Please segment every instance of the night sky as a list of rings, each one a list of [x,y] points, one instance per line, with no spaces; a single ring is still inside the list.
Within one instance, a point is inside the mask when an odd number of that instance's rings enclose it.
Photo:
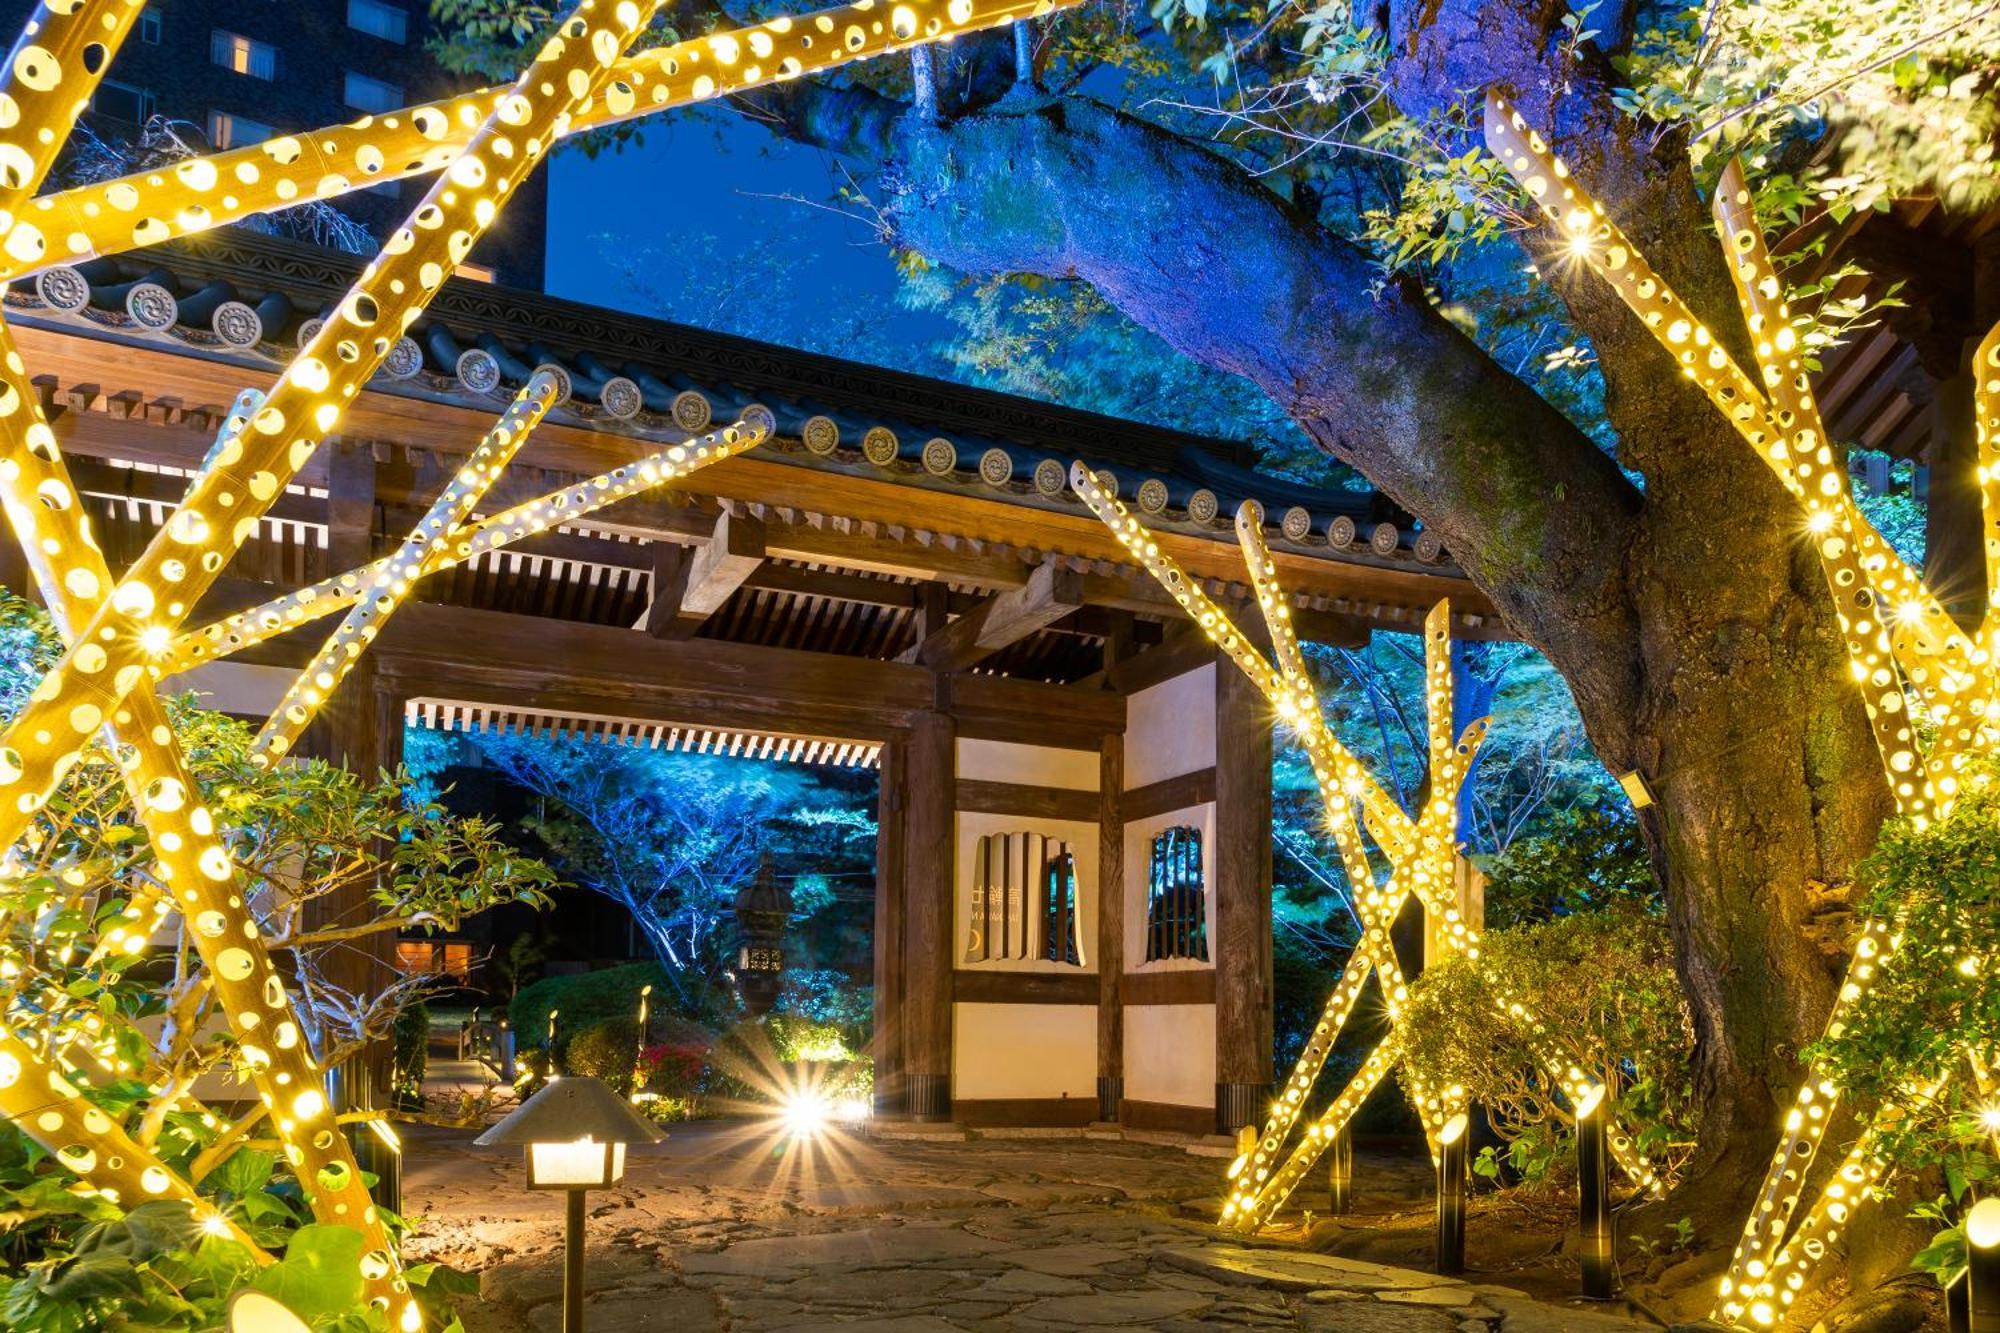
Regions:
[[[706,323],[693,308],[660,310],[626,285],[615,254],[652,249],[648,277],[664,296],[682,291],[686,283],[669,257],[692,248],[701,263],[751,263],[771,247],[782,247],[786,288],[768,303],[758,327],[730,329],[789,343],[827,316],[864,314],[870,329],[864,344],[841,348],[841,354],[884,364],[908,364],[913,353],[928,352],[950,329],[946,321],[933,313],[906,311],[895,301],[899,280],[889,255],[867,226],[812,204],[833,204],[840,176],[830,155],[779,139],[726,109],[710,107],[655,119],[644,125],[642,140],[589,158],[575,148],[561,151],[552,163],[547,287],[552,294],[603,306]],[[712,291],[714,278],[690,285]]]

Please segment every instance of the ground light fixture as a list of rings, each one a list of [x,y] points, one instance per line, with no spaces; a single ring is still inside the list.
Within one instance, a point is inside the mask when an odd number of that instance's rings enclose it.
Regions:
[[[1576,1131],[1582,1295],[1591,1299],[1606,1300],[1612,1298],[1615,1281],[1615,1243],[1609,1186],[1607,1130],[1608,1110],[1603,1088],[1599,1086],[1576,1107]]]
[[[1468,1171],[1467,1147],[1468,1115],[1462,1111],[1451,1116],[1439,1133],[1437,1140],[1437,1200],[1435,1242],[1435,1270],[1439,1275],[1454,1276],[1463,1274],[1465,1267],[1466,1214]]]
[[[1989,1197],[1978,1202],[1967,1213],[1964,1225],[1968,1262],[1966,1278],[1966,1323],[1969,1333],[2000,1333],[2000,1197]]]
[[[624,1099],[597,1078],[573,1075],[551,1082],[474,1142],[481,1146],[522,1146],[525,1150],[528,1189],[567,1191],[562,1333],[582,1333],[584,1207],[587,1190],[611,1185],[623,1177],[627,1144],[656,1142],[667,1136],[662,1129],[635,1113]]]

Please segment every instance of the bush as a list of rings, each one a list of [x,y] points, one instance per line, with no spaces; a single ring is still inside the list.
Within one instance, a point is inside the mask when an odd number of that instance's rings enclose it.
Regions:
[[[636,1017],[613,1018],[584,1030],[569,1040],[563,1066],[568,1074],[598,1078],[623,1095],[630,1095],[640,1045]]]
[[[2000,784],[1991,763],[1962,776],[1963,791],[1949,815],[1922,829],[1906,818],[1886,824],[1874,852],[1856,869],[1864,915],[1897,922],[1899,945],[1881,966],[1866,1000],[1855,1006],[1839,1032],[1810,1048],[1843,1096],[1866,1108],[1894,1104],[1904,1113],[1885,1131],[1881,1150],[1900,1172],[1940,1171],[1946,1194],[1918,1211],[1941,1225],[1935,1241],[1916,1262],[1946,1280],[1966,1263],[1958,1212],[1972,1195],[1990,1192],[2000,1173],[1990,1147],[1989,1111],[1971,1081],[1966,1053],[2000,1051],[2000,903]],[[1947,1079],[1932,1097],[1916,1092]]]
[[[645,1075],[645,1089],[662,1097],[692,1102],[702,1094],[708,1066],[709,1046],[705,1044],[679,1043],[663,1043],[647,1047],[640,1055],[641,1067]]]
[[[656,1010],[672,1003],[674,992],[662,965],[646,961],[577,975],[547,977],[520,990],[509,1004],[509,1019],[516,1032],[518,1048],[524,1051],[542,1045],[551,1008],[559,1010],[559,1048],[566,1046],[571,1037],[615,1018],[636,1021],[642,987],[653,985],[652,1008]],[[662,1014],[649,1027],[666,1020]]]
[[[1492,928],[1507,927],[1619,905],[1656,908],[1663,902],[1636,819],[1627,812],[1580,804],[1551,816],[1545,830],[1515,840],[1487,866],[1486,921]]]
[[[1671,961],[1670,941],[1664,921],[1642,910],[1626,907],[1583,913],[1487,933],[1478,960],[1458,958],[1428,969],[1413,982],[1406,1017],[1410,1066],[1429,1087],[1462,1086],[1508,1145],[1511,1166],[1526,1179],[1537,1179],[1565,1160],[1569,1118],[1520,1022],[1505,1011],[1515,1003],[1540,1019],[1542,1048],[1608,1082],[1618,1115],[1656,1166],[1671,1169],[1692,1150],[1695,1130],[1692,1073],[1693,1029]]]

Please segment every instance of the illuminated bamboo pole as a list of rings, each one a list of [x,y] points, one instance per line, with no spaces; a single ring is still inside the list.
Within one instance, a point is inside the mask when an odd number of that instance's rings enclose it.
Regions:
[[[1786,428],[1773,418],[1764,395],[1597,203],[1572,180],[1568,167],[1551,153],[1545,140],[1497,95],[1488,93],[1484,120],[1486,143],[1565,237],[1564,257],[1588,267],[1606,281],[1795,497],[1805,501],[1808,486],[1788,445]],[[1850,534],[1866,567],[1881,579],[1878,589],[1893,606],[1910,604],[1913,613],[1897,618],[1896,635],[1964,670],[1971,646],[1909,567],[1859,515],[1844,483],[1833,494],[1825,489],[1823,475],[1813,485],[1819,502],[1838,511],[1840,531]]]
[[[577,519],[624,499],[644,493],[757,446],[771,437],[776,425],[768,412],[755,412],[722,429],[661,450],[608,472],[554,491],[489,518],[473,518],[458,526],[450,543],[434,548],[426,558],[423,575],[434,573]],[[359,602],[365,588],[389,566],[387,556],[366,566],[334,576],[181,635],[159,662],[162,675],[171,675],[210,660],[219,660]]]
[[[2000,684],[1994,673],[2000,623],[1991,594],[1980,648],[1957,630],[1919,579],[1856,510],[1812,399],[1782,295],[1739,169],[1727,170],[1713,206],[1769,400],[1763,397],[1699,324],[1683,308],[1596,204],[1567,181],[1568,172],[1520,117],[1489,95],[1486,128],[1490,146],[1570,238],[1569,250],[1606,278],[1808,509],[1808,528],[1842,617],[1843,632],[1899,810],[1920,828],[1953,805],[1964,760],[1973,749],[1990,752],[1999,740]],[[1719,1317],[1765,1325],[1777,1322],[1853,1206],[1887,1167],[1873,1153],[1874,1131],[1865,1132],[1797,1229],[1787,1233],[1817,1146],[1835,1103],[1836,1088],[1815,1068],[1801,1091],[1720,1291]],[[1975,418],[1981,429],[1979,463],[1989,571],[1996,565],[2000,494],[1992,449],[2000,404],[2000,331],[1993,331],[1975,354]],[[1873,976],[1893,952],[1897,938],[1884,923],[1866,925],[1830,1021],[1832,1031],[1867,993]],[[1936,730],[1917,781],[1920,738],[1904,713],[1913,695]],[[1674,346],[1689,341],[1708,350],[1699,360]]]
[[[33,246],[14,220],[28,193],[41,185],[97,84],[142,10],[145,0],[70,0],[61,4],[39,3],[13,45],[0,78],[0,96],[5,96],[5,126],[0,131],[0,246],[10,260],[33,257],[15,254],[16,244]]]
[[[1432,792],[1453,793],[1454,800],[1433,800],[1415,824],[1381,790],[1327,729],[1291,632],[1285,598],[1261,532],[1261,510],[1251,501],[1238,510],[1236,533],[1283,670],[1274,670],[1177,564],[1161,552],[1137,519],[1079,463],[1071,468],[1072,485],[1108,528],[1262,690],[1280,716],[1289,720],[1311,760],[1336,841],[1355,887],[1357,915],[1363,923],[1363,938],[1253,1148],[1231,1161],[1222,1219],[1254,1231],[1280,1206],[1345,1120],[1333,1113],[1317,1122],[1281,1167],[1273,1167],[1366,977],[1380,967],[1393,1021],[1405,989],[1385,928],[1409,891],[1439,920],[1454,926],[1445,942],[1476,958],[1479,934],[1444,894],[1440,870],[1398,875],[1377,886],[1354,825],[1351,801],[1361,800],[1371,834],[1396,866],[1422,852],[1448,865],[1454,853],[1455,792],[1485,731],[1486,719],[1473,723],[1453,746],[1449,741],[1451,693],[1448,608],[1435,607],[1426,620],[1427,715],[1432,721],[1431,754],[1440,767]],[[1573,1105],[1604,1093],[1603,1085],[1556,1054],[1534,1023],[1529,1027],[1529,1043],[1551,1078],[1569,1091]],[[1641,1192],[1657,1196],[1662,1181],[1621,1126],[1610,1138],[1613,1158]],[[1408,1091],[1431,1140],[1457,1107],[1450,1097],[1434,1097],[1412,1080]],[[1501,1012],[1522,1021],[1532,1017],[1503,990],[1498,996]]]
[[[89,1101],[69,1078],[8,1029],[0,1025],[0,1112],[94,1193],[129,1206],[148,1200],[171,1199],[186,1203],[207,1234],[224,1236],[245,1246],[260,1263],[272,1262],[267,1252],[147,1148],[134,1141],[107,1114]]]
[[[537,371],[462,464],[397,551],[381,563],[379,572],[366,582],[362,598],[294,680],[257,735],[251,748],[251,759],[262,767],[284,756],[418,582],[432,553],[448,544],[475,504],[485,495],[555,401],[558,380],[552,373]]]
[[[439,170],[472,142],[474,129],[494,112],[509,90],[488,88],[340,125],[296,134],[42,196],[28,204],[0,242],[0,281],[10,281],[39,268],[147,246],[309,200],[324,199]],[[612,67],[612,88],[581,103],[567,122],[554,127],[558,136],[596,130],[678,107],[742,93],[900,50],[1048,14],[1080,0],[865,0],[800,16],[784,16],[627,55]]]
[[[1537,133],[1500,98],[1489,94],[1485,119],[1486,143],[1567,239],[1566,254],[1602,276],[1808,510],[1808,526],[1841,616],[1855,678],[1867,689],[1868,714],[1889,783],[1903,809],[1924,818],[1933,812],[1917,776],[1920,765],[1896,669],[1898,656],[1890,635],[1900,630],[1929,649],[1924,658],[1963,669],[1969,646],[1908,567],[1876,537],[1873,550],[1863,535],[1874,533],[1854,507],[1843,470],[1818,461],[1831,448],[1818,438],[1802,457],[1759,388],[1578,184]],[[1909,666],[1922,665],[1913,653],[1903,657]]]
[[[1795,1229],[1771,1257],[1768,1266],[1751,1268],[1747,1280],[1724,1294],[1719,1310],[1726,1322],[1740,1323],[1746,1313],[1754,1326],[1765,1327],[1780,1323],[1803,1287],[1806,1273],[1835,1246],[1857,1207],[1873,1195],[1890,1168],[1880,1148],[1882,1134],[1908,1115],[1901,1101],[1893,1101],[1877,1109]],[[1948,1080],[1941,1076],[1905,1091],[1908,1102],[1931,1101]]]
[[[401,1317],[421,1322],[397,1265],[393,1243],[362,1182],[345,1138],[334,1130],[319,1071],[283,982],[245,905],[246,893],[211,812],[183,760],[151,681],[138,678],[115,715],[70,713],[70,722],[86,739],[102,727],[175,908],[181,912],[257,1093],[268,1108],[306,1199],[320,1223],[352,1225],[364,1237],[363,1289],[386,1308],[402,1297]],[[113,579],[94,541],[52,432],[29,385],[5,322],[0,322],[0,440],[11,466],[0,470],[0,497],[58,629],[86,668],[94,645],[79,638],[80,627],[101,611]],[[128,956],[143,951],[163,901],[145,905],[139,895],[100,943]],[[88,1128],[94,1123],[85,1111],[77,1122]]]
[[[154,588],[192,600],[216,573],[316,442],[300,430],[310,408],[312,429],[327,430],[391,343],[379,337],[365,350],[355,336],[385,314],[364,285],[291,368],[251,424],[228,437],[190,488],[190,497],[105,608],[90,602],[110,590],[109,575],[86,536],[71,549],[43,546],[42,553],[76,561],[64,578],[62,597],[95,611],[89,629],[72,628],[69,649],[10,732],[35,744],[48,770],[5,813],[23,827],[48,790],[77,759],[84,741],[106,720],[127,729],[127,776],[143,785],[135,804],[234,1030],[244,1059],[319,1221],[354,1226],[363,1237],[362,1288],[378,1306],[402,1305],[391,1317],[404,1329],[420,1328],[422,1316],[400,1276],[393,1247],[332,1118],[315,1064],[292,1015],[286,990],[233,889],[234,868],[150,692],[140,658],[163,647],[172,621],[186,614],[185,601],[168,606],[168,623],[148,623],[158,601]],[[620,33],[572,18],[523,79],[524,95],[506,102],[502,125],[488,126],[418,213],[369,273],[391,291],[397,319],[419,308],[408,289],[432,292],[494,212],[487,186],[502,196],[545,146],[548,124],[590,87],[621,46]],[[28,453],[47,436],[47,466],[61,473],[51,434],[31,396],[9,386],[15,400],[8,425],[22,434]],[[229,542],[213,539],[202,516],[204,500],[233,519]],[[10,746],[0,787],[23,788],[24,765]],[[619,8],[626,42],[644,18],[628,4]],[[176,546],[198,548],[200,577],[173,551]],[[530,136],[524,152],[512,142],[516,129]],[[453,230],[444,225],[469,213],[471,225]],[[359,372],[328,366],[326,354]],[[64,496],[75,492],[58,476]]]
[[[1851,499],[1844,457],[1837,457],[1823,423],[1778,276],[1768,254],[1739,163],[1732,160],[1724,170],[1711,205],[1769,399],[1773,426],[1791,428],[1786,444],[1808,514],[1808,524],[1833,596],[1842,603],[1844,632],[1858,660],[1887,646],[1903,670],[1904,682],[1867,680],[1869,702],[1886,714],[1893,745],[1878,744],[1888,760],[1891,785],[1908,808],[1907,783],[1930,805],[1948,803],[1964,753],[1976,740],[1975,725],[1967,715],[1976,663],[1932,658],[1922,638],[1892,646],[1891,637],[1913,638],[1895,626],[1930,613],[1915,597],[1924,591],[1920,579],[1906,565],[1857,560],[1852,522],[1860,517]],[[1917,723],[1904,704],[1905,684],[1929,705],[1932,734],[1923,762],[1924,785],[1916,787]],[[1864,574],[1872,578],[1868,604],[1857,606],[1846,590]],[[1864,627],[1870,614],[1885,624],[1882,632],[1871,636]],[[1826,502],[1829,492],[1848,503],[1840,507]],[[1850,532],[1839,530],[1841,519],[1849,519]]]
[[[278,380],[249,428],[230,438],[193,480],[183,502],[4,733],[0,745],[22,757],[0,772],[0,843],[12,843],[101,719],[114,713],[171,643],[174,631],[347,408],[402,334],[490,225],[509,195],[546,152],[559,125],[609,81],[612,62],[649,20],[659,0],[580,0],[504,99]]]

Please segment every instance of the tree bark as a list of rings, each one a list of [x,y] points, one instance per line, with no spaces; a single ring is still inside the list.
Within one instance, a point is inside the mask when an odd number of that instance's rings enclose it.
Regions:
[[[1546,654],[1570,684],[1594,745],[1612,770],[1644,773],[1659,800],[1641,819],[1667,894],[1679,968],[1697,1029],[1697,1079],[1705,1111],[1702,1155],[1681,1206],[1714,1243],[1728,1243],[1775,1139],[1778,1101],[1798,1079],[1797,1051],[1820,1033],[1845,943],[1838,890],[1888,808],[1860,701],[1849,691],[1834,613],[1789,501],[1768,473],[1602,283],[1547,265],[1558,291],[1601,358],[1621,462],[1645,477],[1643,492],[1574,425],[1437,313],[1411,283],[1378,284],[1371,260],[1211,150],[1088,99],[1039,99],[1024,89],[940,124],[923,123],[872,92],[796,85],[759,103],[778,131],[863,158],[879,168],[877,200],[899,243],[967,274],[1026,273],[1088,282],[1126,315],[1193,359],[1252,379],[1329,453],[1349,463],[1434,530],[1521,637]],[[1551,70],[1561,6],[1451,1],[1387,11],[1393,94],[1413,113],[1493,81],[1521,103],[1662,272],[1727,341],[1742,333],[1715,236],[1677,140],[1654,144],[1615,116],[1601,70]]]

